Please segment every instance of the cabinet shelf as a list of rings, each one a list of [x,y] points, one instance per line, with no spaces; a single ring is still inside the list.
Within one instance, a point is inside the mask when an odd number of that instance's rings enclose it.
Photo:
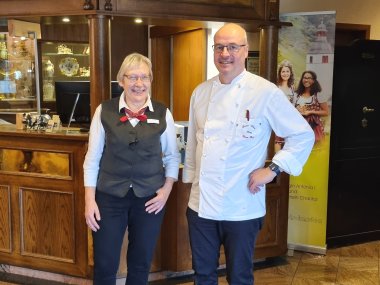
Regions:
[[[15,98],[9,99],[11,98],[0,99],[0,103],[1,101],[6,102],[21,102],[30,101],[34,101],[37,99],[34,97],[30,98]]]
[[[79,53],[71,54],[66,54],[50,53],[44,53],[43,56],[59,56],[66,57],[70,56],[77,57],[87,57],[90,55],[86,54],[77,54]]]
[[[90,63],[88,51],[89,49],[89,43],[83,42],[81,43],[77,42],[49,41],[39,40],[38,43],[40,70],[40,79],[39,81],[41,93],[41,106],[42,108],[46,107],[56,112],[55,100],[55,81],[89,81],[89,69]],[[64,52],[63,48],[67,48],[67,52]]]

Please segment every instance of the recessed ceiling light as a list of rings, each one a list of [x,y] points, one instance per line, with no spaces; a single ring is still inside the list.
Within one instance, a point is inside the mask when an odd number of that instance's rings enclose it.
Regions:
[[[140,18],[137,18],[133,21],[138,24],[139,24],[143,22],[144,21]]]

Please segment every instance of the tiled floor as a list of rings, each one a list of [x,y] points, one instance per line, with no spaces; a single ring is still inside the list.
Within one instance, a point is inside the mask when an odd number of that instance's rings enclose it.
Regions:
[[[325,256],[314,254],[299,252],[295,252],[293,257],[286,256],[273,259],[256,264],[256,268],[254,272],[255,280],[255,285],[380,285],[380,279],[379,275],[380,267],[379,259],[380,251],[380,241],[379,241],[343,247],[328,250]],[[151,285],[168,284],[177,284],[188,285],[192,284],[190,275],[181,278],[155,281],[150,282]],[[5,284],[9,285],[18,284],[35,284],[42,285],[41,282],[34,283],[33,280],[23,281],[16,283],[12,283],[0,281],[0,284]],[[227,284],[225,277],[222,270],[219,280],[219,284],[223,285]],[[42,284],[65,284],[56,282],[47,283]],[[123,280],[119,280],[118,284],[123,284]],[[0,274],[0,280],[7,280],[2,278]]]

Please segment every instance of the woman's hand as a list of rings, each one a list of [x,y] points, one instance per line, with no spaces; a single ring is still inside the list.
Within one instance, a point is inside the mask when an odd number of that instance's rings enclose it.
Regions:
[[[145,207],[146,205],[146,212],[158,214],[164,207],[166,203],[172,189],[174,183],[174,179],[167,176],[165,184],[164,183],[163,187],[156,191],[156,196],[150,200],[146,202]]]
[[[87,226],[93,231],[96,232],[100,227],[98,223],[96,222],[101,220],[99,209],[95,200],[95,187],[85,187],[85,217]]]

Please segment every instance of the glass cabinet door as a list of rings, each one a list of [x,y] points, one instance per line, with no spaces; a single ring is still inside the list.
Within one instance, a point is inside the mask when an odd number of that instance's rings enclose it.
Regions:
[[[0,33],[0,119],[4,115],[17,113],[18,112],[27,112],[36,111],[37,107],[36,92],[35,67],[35,40],[24,37],[9,36],[9,33]]]
[[[47,41],[42,40],[38,42],[40,60],[40,71],[41,107],[56,111],[55,100],[55,82],[60,81],[88,81],[90,76],[89,49],[89,44],[87,43],[59,42]]]

